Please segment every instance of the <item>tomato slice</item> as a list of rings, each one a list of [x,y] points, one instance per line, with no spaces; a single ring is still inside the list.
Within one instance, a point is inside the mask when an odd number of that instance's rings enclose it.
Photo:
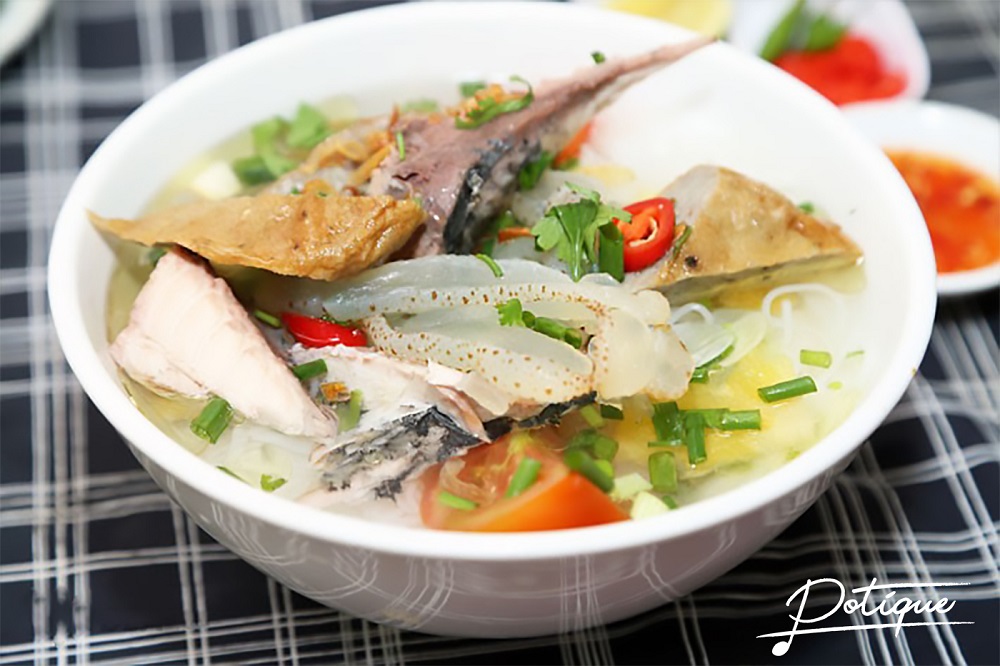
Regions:
[[[627,520],[628,514],[614,503],[607,495],[585,478],[566,467],[559,456],[544,442],[546,435],[535,432],[530,437],[536,441],[525,443],[525,434],[504,437],[496,442],[478,447],[463,457],[464,466],[457,476],[460,482],[475,485],[485,497],[474,510],[454,509],[440,501],[440,493],[445,490],[441,477],[442,465],[436,465],[425,473],[421,513],[425,525],[437,529],[486,532],[541,531],[588,526]],[[517,497],[506,497],[505,493],[514,472],[526,456],[542,463],[536,481]]]
[[[313,348],[338,345],[355,346],[367,346],[367,338],[364,332],[359,329],[316,318],[289,312],[283,312],[281,318],[287,329],[296,341],[307,347]]]
[[[674,203],[672,199],[657,197],[626,206],[624,210],[632,214],[631,222],[622,222],[616,218],[614,222],[623,235],[624,242],[623,259],[625,272],[633,272],[641,270],[651,265],[663,257],[672,244],[674,239],[675,217]]]

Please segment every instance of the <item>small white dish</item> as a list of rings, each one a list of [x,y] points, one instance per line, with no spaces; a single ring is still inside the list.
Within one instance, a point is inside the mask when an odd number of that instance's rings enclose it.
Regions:
[[[996,117],[964,107],[931,101],[901,100],[890,102],[869,102],[849,105],[843,108],[845,115],[864,135],[884,149],[905,149],[931,152],[950,158],[1000,181],[1000,122]],[[1000,286],[1000,262],[989,266],[967,271],[937,274],[937,291],[940,296],[955,296],[979,292]]]
[[[50,9],[52,4],[51,0],[6,0],[0,3],[0,65],[24,46],[32,35],[41,25]]]
[[[892,71],[905,72],[907,84],[903,91],[893,98],[921,99],[927,94],[930,81],[930,66],[927,52],[910,14],[901,0],[841,0],[834,2],[819,0],[809,0],[806,7],[817,12],[827,11],[834,18],[849,26],[849,31],[868,39],[876,48],[886,67]],[[726,39],[739,49],[758,54],[771,31],[792,5],[792,0],[736,0],[734,4],[732,22]]]

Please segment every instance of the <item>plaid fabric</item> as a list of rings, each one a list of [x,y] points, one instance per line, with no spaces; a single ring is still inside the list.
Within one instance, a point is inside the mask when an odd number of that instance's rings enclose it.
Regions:
[[[774,639],[756,640],[756,635],[789,629],[785,599],[809,578],[833,577],[850,584],[912,580],[967,583],[946,593],[957,602],[947,619],[975,624],[821,634],[798,638],[785,663],[1000,663],[997,629],[1000,624],[1000,544],[998,540],[1000,439],[997,293],[941,304],[927,358],[902,401],[815,507],[755,556],[727,575],[689,596],[631,620],[565,635],[506,641],[451,639],[408,633],[349,617],[297,596],[251,568],[205,535],[161,493],[82,392],[63,360],[48,318],[44,270],[52,223],[77,170],[101,141],[131,110],[181,75],[242,43],[303,22],[369,5],[357,1],[116,0],[58,0],[39,36],[0,72],[0,434],[0,663],[354,663],[531,664],[769,663]],[[1000,3],[996,0],[926,0],[909,5],[934,61],[931,98],[972,106],[995,115],[1000,111]],[[854,615],[854,623],[873,624],[878,619]]]

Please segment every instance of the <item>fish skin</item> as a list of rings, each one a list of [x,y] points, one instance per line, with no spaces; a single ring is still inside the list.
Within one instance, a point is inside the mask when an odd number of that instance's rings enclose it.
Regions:
[[[379,498],[393,498],[400,492],[404,481],[425,468],[459,454],[483,441],[477,436],[472,434],[434,405],[424,410],[404,415],[377,428],[360,432],[353,436],[347,434],[317,462],[323,467],[322,481],[331,493],[343,493],[358,501],[371,494]]]
[[[286,365],[276,354],[222,279],[215,277],[202,262],[182,251],[175,250],[162,256],[136,299],[126,328],[116,337],[109,350],[117,365],[134,380],[161,394],[180,394],[196,398],[221,397],[246,418],[288,434],[330,440],[337,435],[337,419],[315,404]]]
[[[398,201],[389,197],[343,196],[331,191],[328,184],[312,180],[301,194],[268,194],[186,204],[149,214],[137,220],[111,219],[89,212],[90,221],[99,229],[141,244],[175,243],[215,263],[260,268],[279,274],[323,280],[332,280],[352,275],[383,261],[403,246],[426,216],[415,201]]]
[[[680,44],[669,45],[639,55],[609,60],[589,67],[568,78],[537,85],[533,102],[523,110],[502,115],[475,129],[457,129],[451,119],[421,117],[404,119],[393,129],[402,133],[406,148],[405,160],[394,149],[374,173],[369,188],[370,194],[385,194],[399,198],[419,198],[428,215],[425,227],[417,232],[403,253],[407,256],[470,252],[482,234],[488,221],[500,213],[516,189],[518,171],[543,151],[556,153],[598,112],[627,88],[653,72],[714,41],[710,38],[699,38]]]
[[[503,417],[487,421],[483,425],[491,441],[495,441],[515,428],[524,429],[536,428],[544,425],[557,424],[567,413],[584,406],[592,404],[596,401],[596,392],[591,392],[564,402],[547,405],[535,415],[520,420],[507,417]]]
[[[810,275],[855,264],[863,257],[860,248],[836,226],[806,213],[786,197],[768,186],[732,170],[712,165],[698,165],[679,177],[658,195],[675,200],[676,223],[690,225],[691,234],[683,246],[649,268],[626,276],[624,285],[634,290],[659,289],[675,304],[711,296],[732,285],[753,286],[807,279]]]

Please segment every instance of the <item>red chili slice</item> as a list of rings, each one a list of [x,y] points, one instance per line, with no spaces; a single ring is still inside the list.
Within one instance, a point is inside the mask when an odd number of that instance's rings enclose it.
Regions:
[[[367,338],[365,332],[359,329],[334,323],[323,319],[311,317],[290,312],[283,312],[281,317],[287,329],[296,341],[307,347],[320,347],[342,345],[355,347],[367,345]]]
[[[675,215],[673,199],[658,197],[627,205],[624,210],[632,214],[631,222],[627,223],[617,219],[613,220],[624,237],[624,271],[629,272],[639,271],[651,265],[664,256],[674,240]]]

